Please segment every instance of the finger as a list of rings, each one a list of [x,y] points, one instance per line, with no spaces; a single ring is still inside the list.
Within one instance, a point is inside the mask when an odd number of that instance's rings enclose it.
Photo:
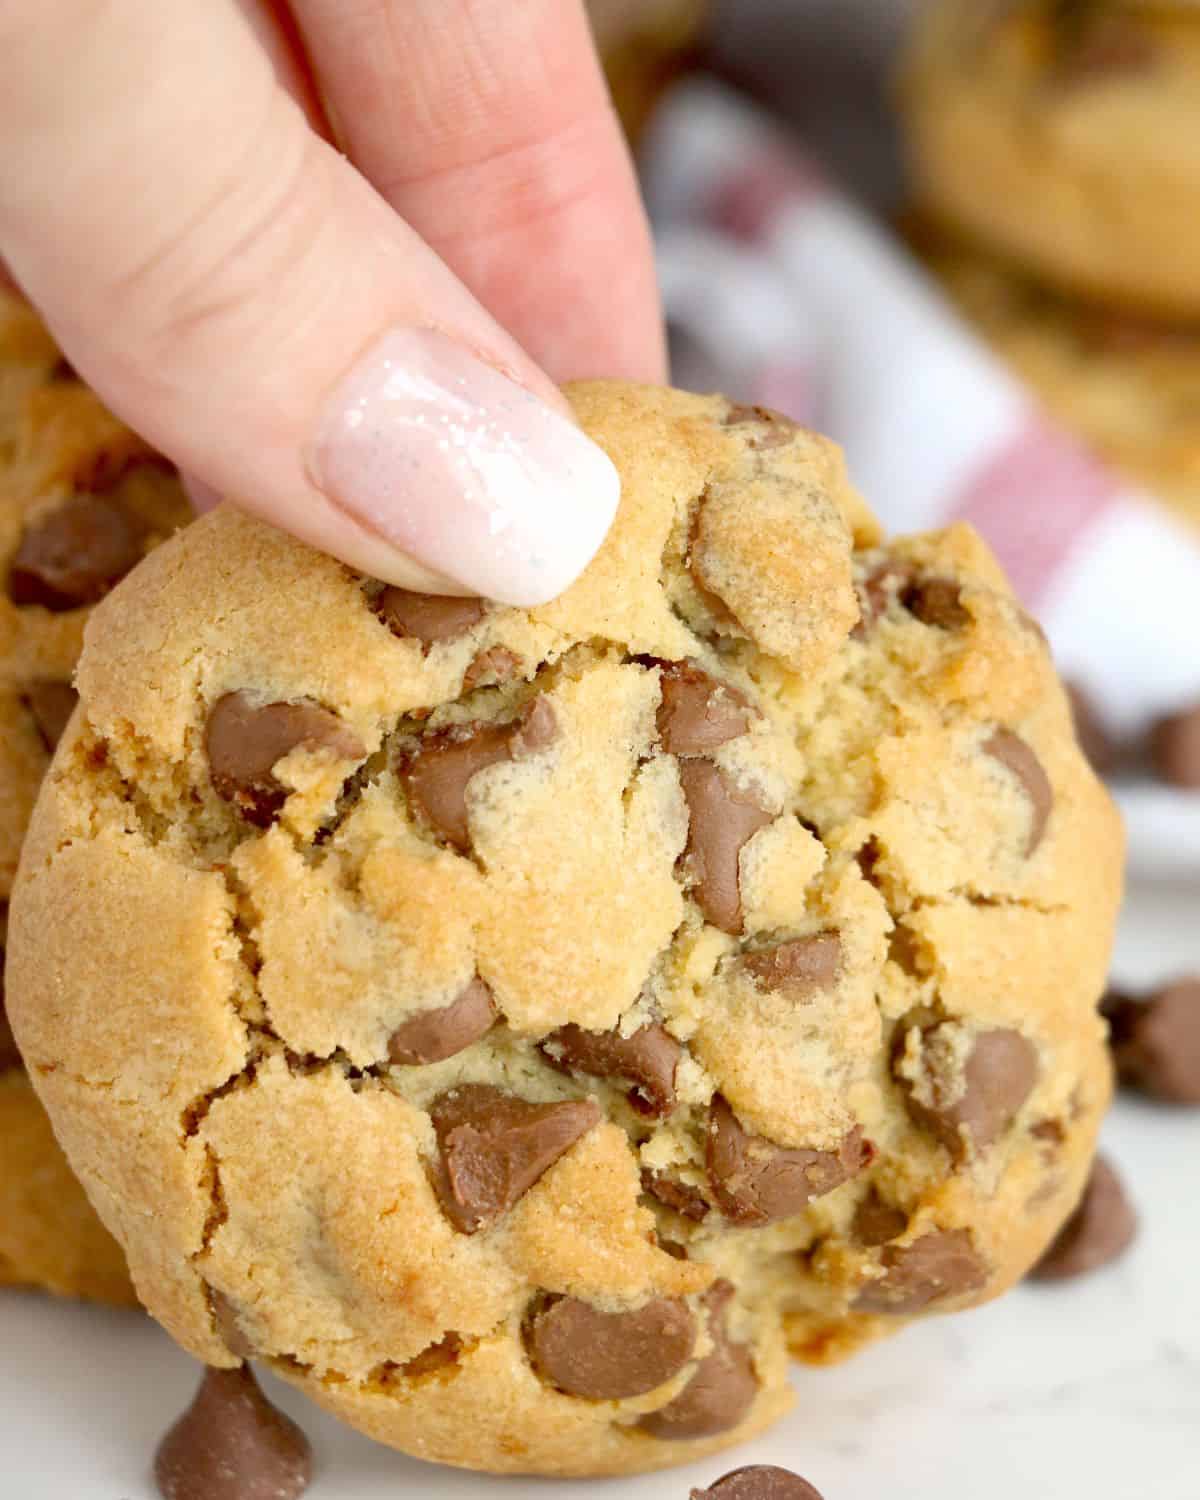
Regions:
[[[339,142],[386,198],[423,236],[533,357],[558,378],[600,374],[661,381],[666,365],[649,235],[627,149],[613,113],[580,0],[524,0],[519,4],[482,0],[292,0]]]
[[[561,591],[589,560],[612,518],[618,485],[611,463],[573,426],[554,386],[345,160],[310,131],[234,1],[58,0],[48,7],[0,7],[0,250],[51,325],[70,359],[122,416],[201,481],[365,571],[404,586],[482,593],[512,603],[533,603]]]

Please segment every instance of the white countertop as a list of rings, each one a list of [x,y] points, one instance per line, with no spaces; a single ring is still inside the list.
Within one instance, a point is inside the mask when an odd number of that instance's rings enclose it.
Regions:
[[[468,1500],[529,1494],[549,1500],[620,1494],[622,1500],[679,1500],[738,1464],[772,1461],[801,1471],[830,1500],[1200,1500],[1200,1112],[1173,1112],[1122,1100],[1105,1135],[1143,1216],[1143,1235],[1124,1262],[1081,1282],[1024,1289],[977,1313],[927,1322],[832,1371],[796,1369],[797,1409],[759,1443],[696,1467],[631,1481],[581,1483],[496,1480],[410,1463],[322,1417],[291,1391],[270,1387],[312,1437],[319,1467],[310,1500]],[[147,1319],[7,1292],[0,1301],[0,1495],[17,1500],[156,1500],[147,1469],[157,1440],[191,1396],[196,1368]],[[1122,982],[1147,983],[1200,963],[1200,887],[1141,887],[1133,891],[1122,924],[1114,972]]]

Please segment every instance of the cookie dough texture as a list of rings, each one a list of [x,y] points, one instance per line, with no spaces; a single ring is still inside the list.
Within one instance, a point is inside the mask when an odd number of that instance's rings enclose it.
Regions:
[[[28,306],[0,292],[0,730],[0,938],[25,829],[53,748],[75,705],[71,680],[90,606],[155,543],[184,521],[187,510],[177,481],[151,451],[111,416],[62,361],[52,340]],[[0,1283],[32,1284],[63,1294],[116,1302],[135,1301],[119,1248],[97,1219],[64,1159],[22,1066],[5,1017],[0,993]]]
[[[1023,0],[997,5],[932,0],[919,14],[901,82],[915,188],[924,208],[1063,289],[1182,319],[1200,320],[1200,14],[1194,4],[1123,4],[1118,0]]]
[[[1112,464],[1124,470],[1187,520],[1200,525],[1200,328],[1165,323],[1059,295],[994,256],[943,236],[917,231],[915,243],[962,312],[1031,386],[1056,418],[1079,433]]]
[[[596,383],[573,390],[577,415],[622,471],[623,506],[598,559],[563,598],[529,612],[389,591],[232,510],[214,512],[167,544],[95,613],[79,674],[83,702],[40,800],[14,900],[10,982],[17,1033],[70,1158],[128,1253],[139,1295],[184,1346],[218,1367],[256,1356],[367,1434],[424,1458],[495,1471],[615,1475],[686,1461],[759,1432],[787,1407],[786,1354],[827,1362],[921,1314],[963,1308],[1002,1293],[1037,1259],[1081,1194],[1110,1085],[1099,997],[1120,887],[1121,831],[1109,800],[1083,761],[1045,645],[976,535],[962,528],[885,545],[830,443],[767,413],[673,392]]]

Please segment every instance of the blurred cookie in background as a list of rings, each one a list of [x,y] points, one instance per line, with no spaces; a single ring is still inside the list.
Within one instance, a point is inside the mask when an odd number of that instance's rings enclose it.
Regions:
[[[664,89],[691,64],[708,9],[708,0],[587,0],[587,6],[618,113],[632,141],[636,140]]]

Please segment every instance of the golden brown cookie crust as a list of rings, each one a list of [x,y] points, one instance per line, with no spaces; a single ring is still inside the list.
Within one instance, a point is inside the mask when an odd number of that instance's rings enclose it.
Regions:
[[[1081,1192],[1111,1081],[1097,1012],[1120,885],[1121,827],[1072,739],[1069,711],[1043,644],[980,540],[965,527],[885,545],[827,440],[724,399],[597,382],[571,392],[580,419],[622,472],[623,506],[598,559],[562,599],[529,612],[489,607],[449,636],[397,636],[384,620],[426,618],[329,559],[229,509],[206,517],[161,550],[97,611],[79,674],[83,701],[37,810],[14,900],[10,979],[14,1026],[67,1152],[129,1257],[140,1296],[185,1348],[219,1366],[249,1351],[371,1436],[428,1459],[501,1472],[617,1475],[686,1461],[762,1430],[787,1406],[785,1345],[822,1362],[922,1312],[952,1310],[1001,1293],[1038,1258]],[[538,1319],[564,1297],[620,1322],[663,1298],[696,1329],[690,1358],[656,1388],[599,1400],[570,1389],[572,1370],[539,1364]],[[497,1022],[440,1061],[394,1063],[391,1040],[457,1003],[477,980],[488,986]],[[272,736],[302,719],[308,737],[269,770],[214,731],[231,698]],[[497,1189],[495,1121],[550,1112],[564,1131],[553,1150],[510,1142],[519,1189]],[[1024,1082],[978,1075],[999,1033],[1028,1066]],[[601,1056],[565,1026],[605,1035]],[[481,657],[506,668],[472,687]],[[700,1397],[718,1375],[722,1415]]]
[[[1189,6],[1086,3],[1063,7],[1052,0],[1021,0],[997,7],[934,0],[919,14],[900,83],[915,189],[924,209],[1065,290],[1178,319],[1200,321],[1200,247],[1194,233],[1200,201],[1200,160],[1195,123],[1200,114],[1200,14]]]

